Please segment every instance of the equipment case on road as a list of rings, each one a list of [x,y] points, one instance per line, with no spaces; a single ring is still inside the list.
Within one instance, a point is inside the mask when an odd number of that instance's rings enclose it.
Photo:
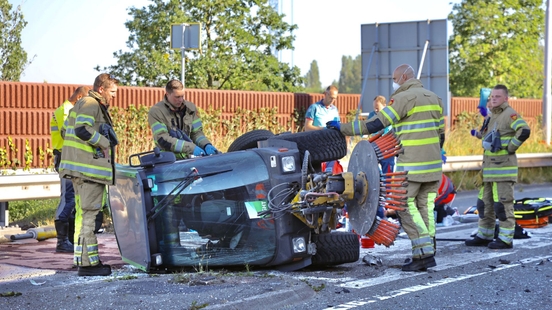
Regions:
[[[518,224],[524,228],[539,228],[545,226],[549,223],[549,218],[552,214],[552,198],[523,198],[515,201],[514,208],[514,215]]]

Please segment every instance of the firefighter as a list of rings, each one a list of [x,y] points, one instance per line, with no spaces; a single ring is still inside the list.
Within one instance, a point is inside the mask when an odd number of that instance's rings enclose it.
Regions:
[[[514,204],[514,184],[517,180],[518,171],[516,151],[530,136],[530,129],[527,124],[508,103],[508,90],[506,86],[498,84],[492,89],[490,102],[491,114],[488,124],[481,132],[483,143],[484,152],[482,170],[483,168],[483,186],[481,198],[482,204],[478,203],[477,207],[479,216],[478,231],[475,237],[464,242],[468,246],[486,246],[492,249],[512,249],[515,229]],[[495,223],[497,217],[499,221],[499,232],[498,237],[494,239]]]
[[[163,150],[167,151],[174,152],[178,159],[184,159],[192,156],[200,156],[216,154],[220,152],[215,148],[204,134],[201,120],[195,104],[184,99],[185,92],[183,84],[177,80],[171,80],[166,85],[164,99],[151,107],[148,113],[148,123],[151,128],[155,144]]]
[[[107,202],[107,185],[115,185],[115,171],[114,154],[117,138],[112,128],[113,124],[108,111],[109,105],[116,96],[118,81],[110,75],[104,73],[97,76],[94,82],[93,89],[84,97],[75,104],[66,121],[63,149],[60,167],[60,176],[71,179],[75,190],[76,226],[75,233],[78,237],[74,246],[74,265],[78,266],[78,276],[105,276],[111,274],[111,267],[101,262],[99,257],[97,237],[94,233],[96,217]]]
[[[378,132],[388,126],[392,125],[400,139],[404,150],[398,157],[395,171],[408,171],[407,200],[407,210],[398,213],[403,228],[408,235],[412,246],[412,258],[408,258],[402,267],[402,271],[419,271],[436,266],[434,244],[433,239],[435,235],[434,204],[442,174],[442,166],[441,151],[444,141],[444,121],[442,100],[435,93],[423,88],[421,81],[415,78],[413,69],[410,65],[404,64],[397,67],[393,73],[393,85],[394,93],[390,96],[394,104],[384,107],[375,117],[370,119],[365,123],[358,121],[342,124],[330,122],[326,125],[330,128],[338,129],[346,136],[370,134]]]
[[[74,223],[74,214],[75,208],[74,189],[70,180],[61,177],[60,184],[61,192],[60,199],[55,216],[55,227],[57,235],[57,239],[56,252],[65,253],[73,253]],[[61,158],[61,154],[63,143],[63,139],[61,132],[64,123],[70,111],[73,107],[75,103],[87,94],[90,88],[86,86],[81,86],[76,89],[69,99],[65,100],[54,112],[50,121],[51,135],[51,140],[54,157],[54,169],[59,173],[59,166]]]

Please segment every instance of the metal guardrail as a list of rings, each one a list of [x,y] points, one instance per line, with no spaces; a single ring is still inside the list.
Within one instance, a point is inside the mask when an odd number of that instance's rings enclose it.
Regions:
[[[4,175],[0,176],[0,227],[8,226],[9,222],[9,218],[8,201],[30,200],[54,198],[60,197],[60,179],[58,173],[36,173],[39,171],[35,171],[35,173],[30,173],[11,175]]]
[[[483,155],[475,155],[473,156],[452,156],[447,158],[447,163],[443,167],[443,172],[448,172],[468,170],[480,170],[482,166]],[[552,153],[528,153],[524,154],[517,154],[518,167],[522,168],[541,167],[548,167],[552,166]]]
[[[56,198],[60,196],[60,180],[58,174],[53,172],[39,174],[35,173],[20,175],[8,175],[0,176],[0,227],[5,225],[8,221],[7,202],[12,201]],[[449,172],[467,170],[477,170],[481,169],[483,155],[475,155],[473,156],[452,156],[447,158],[447,162],[443,167],[443,172]],[[530,153],[528,154],[517,154],[518,164],[519,168],[540,167],[552,167],[552,153]]]
[[[60,181],[59,174],[54,172],[55,173],[36,174],[8,175],[0,176],[0,202],[5,202],[23,200],[29,200],[55,198],[60,196]]]
[[[27,174],[7,175],[0,176],[0,202],[7,202],[11,201],[56,198],[60,196],[60,180],[58,174],[54,172],[46,173],[38,173],[35,171]],[[467,170],[477,170],[481,169],[483,155],[475,155],[473,156],[451,156],[447,158],[447,162],[443,167],[443,171],[447,172]],[[540,167],[552,167],[552,153],[530,153],[528,154],[517,154],[519,168]]]

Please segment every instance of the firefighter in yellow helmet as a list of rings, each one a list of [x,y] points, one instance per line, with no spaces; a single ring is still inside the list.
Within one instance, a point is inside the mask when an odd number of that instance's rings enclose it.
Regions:
[[[70,180],[61,177],[60,184],[61,189],[60,202],[57,208],[55,216],[55,227],[57,235],[57,239],[56,252],[69,253],[73,253],[74,223],[75,200],[74,189]],[[64,123],[70,111],[78,100],[87,95],[90,88],[86,86],[81,86],[76,89],[69,99],[66,99],[54,112],[50,121],[51,139],[54,157],[54,168],[59,173],[59,166],[61,159],[62,146],[64,140],[61,133]]]
[[[408,171],[407,202],[407,209],[402,212],[397,212],[403,228],[411,240],[412,250],[412,258],[408,258],[402,267],[402,271],[419,271],[436,266],[434,243],[435,229],[434,212],[434,204],[442,174],[442,162],[441,151],[444,141],[444,121],[442,100],[435,93],[423,88],[421,81],[415,78],[413,69],[410,65],[404,64],[397,67],[393,73],[393,86],[394,92],[390,97],[394,104],[385,107],[365,123],[358,121],[342,124],[329,122],[327,127],[339,129],[345,136],[372,134],[392,125],[402,144],[405,153],[399,155],[396,164],[396,171]]]
[[[97,75],[92,89],[87,95],[77,102],[67,118],[61,163],[60,164],[60,177],[71,179],[75,192],[76,211],[75,228],[76,242],[74,246],[74,265],[78,266],[78,276],[103,276],[111,274],[111,267],[102,263],[99,256],[97,239],[94,233],[96,217],[107,202],[107,186],[115,183],[115,174],[114,151],[118,141],[112,127],[113,125],[108,109],[109,105],[116,96],[118,81],[108,74]]]

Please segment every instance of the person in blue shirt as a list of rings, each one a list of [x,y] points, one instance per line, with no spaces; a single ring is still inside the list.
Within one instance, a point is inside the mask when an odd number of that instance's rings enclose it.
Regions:
[[[332,85],[326,88],[323,99],[310,105],[306,112],[305,119],[305,131],[310,131],[326,129],[326,123],[329,121],[340,121],[339,111],[335,105],[338,94],[338,88]],[[343,172],[343,168],[338,160],[322,163],[321,170],[335,174]]]
[[[326,123],[329,121],[339,121],[340,119],[338,108],[335,105],[337,99],[338,93],[338,88],[332,85],[325,90],[323,99],[310,105],[306,112],[305,119],[305,131],[310,131],[317,130],[326,129]]]

